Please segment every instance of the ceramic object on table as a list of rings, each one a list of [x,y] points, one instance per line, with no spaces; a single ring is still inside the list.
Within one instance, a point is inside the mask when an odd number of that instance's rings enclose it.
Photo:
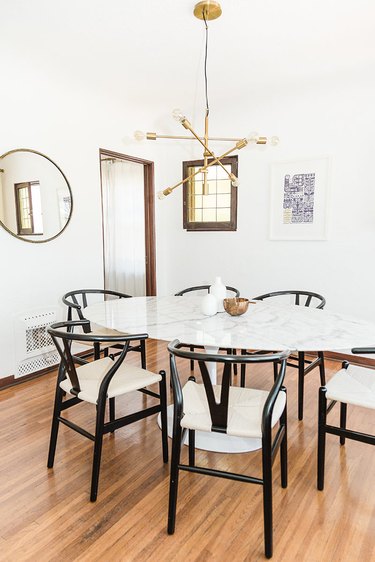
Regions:
[[[248,309],[249,303],[249,299],[240,297],[236,297],[232,298],[224,298],[224,308],[226,312],[233,316],[238,316],[244,314]]]
[[[215,297],[217,301],[217,312],[224,312],[224,308],[223,301],[226,298],[227,294],[226,286],[223,284],[220,277],[216,277],[214,283],[210,286],[209,293]]]
[[[208,316],[212,316],[216,314],[218,310],[217,301],[216,297],[212,294],[209,293],[202,298],[201,310],[204,315]]]

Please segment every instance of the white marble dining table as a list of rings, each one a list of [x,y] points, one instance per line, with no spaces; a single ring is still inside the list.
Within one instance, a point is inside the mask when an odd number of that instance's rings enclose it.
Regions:
[[[247,313],[234,317],[225,312],[206,317],[201,311],[202,297],[174,296],[164,297],[137,297],[104,301],[93,304],[85,308],[85,317],[94,323],[126,333],[147,333],[150,338],[169,341],[177,339],[184,343],[200,345],[204,346],[207,352],[216,353],[219,347],[237,349],[258,349],[274,351],[288,350],[293,351],[319,351],[336,350],[375,345],[375,324],[367,321],[325,309],[319,309],[295,305],[267,303],[266,301],[251,301]],[[196,447],[216,451],[237,452],[258,448],[261,444],[256,440],[251,440],[219,434],[206,434],[196,435]],[[211,365],[211,375],[215,377],[213,365]]]

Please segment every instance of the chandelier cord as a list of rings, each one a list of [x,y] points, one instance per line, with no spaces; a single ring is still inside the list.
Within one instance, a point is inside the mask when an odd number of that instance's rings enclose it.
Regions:
[[[209,114],[209,110],[208,89],[207,66],[208,50],[208,27],[207,22],[204,11],[203,12],[203,18],[205,25],[205,48],[204,69],[205,88],[206,108],[206,116],[210,115]]]

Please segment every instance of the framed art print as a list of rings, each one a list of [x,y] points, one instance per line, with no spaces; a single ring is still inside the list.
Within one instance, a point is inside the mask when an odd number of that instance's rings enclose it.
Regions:
[[[330,162],[328,157],[275,163],[272,164],[271,187],[270,232],[270,238],[276,240],[326,240],[327,205],[328,201],[329,175]]]

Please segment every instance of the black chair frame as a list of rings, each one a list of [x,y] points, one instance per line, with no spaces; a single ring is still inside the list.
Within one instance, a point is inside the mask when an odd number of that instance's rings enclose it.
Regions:
[[[102,294],[105,296],[112,296],[120,299],[125,298],[132,298],[132,296],[127,294],[116,291],[104,289],[80,289],[78,290],[70,291],[63,296],[62,301],[68,308],[67,321],[73,321],[73,309],[76,313],[79,320],[86,320],[83,311],[88,305],[87,294]],[[141,364],[142,368],[146,368],[146,353],[145,340],[141,340],[138,345],[130,345],[128,351],[133,351],[141,353]],[[94,342],[94,358],[99,360],[101,351],[100,346],[100,342]],[[88,326],[84,326],[85,333],[90,333],[92,327]],[[108,356],[108,347],[105,347],[103,351],[104,356]],[[122,349],[122,344],[116,344],[112,347],[119,349]],[[80,296],[82,302],[81,304],[76,296]],[[90,353],[83,355],[86,356],[91,355],[91,351]],[[103,339],[103,343],[109,341]]]
[[[371,435],[356,431],[347,429],[347,404],[340,401],[340,427],[334,426],[327,424],[327,416],[338,401],[331,401],[327,406],[326,389],[323,385],[319,390],[318,436],[318,448],[317,471],[317,487],[321,492],[324,488],[325,463],[326,433],[339,436],[340,440],[340,445],[344,445],[346,438],[368,444],[375,445],[375,435]],[[356,348],[352,349],[352,353],[357,354],[375,354],[375,348]],[[348,368],[350,362],[344,361],[342,365],[343,368]]]
[[[306,353],[301,351],[297,355],[291,354],[286,365],[298,369],[298,419],[303,421],[304,399],[304,378],[314,369],[319,366],[320,380],[322,386],[326,384],[324,362],[324,353],[318,350],[316,359],[312,360],[306,358]],[[326,299],[319,294],[314,292],[297,290],[288,290],[284,291],[277,291],[264,294],[253,299],[262,301],[267,298],[280,296],[291,295],[295,295],[294,304],[309,307],[313,298],[317,298],[320,302],[316,309],[323,309],[326,303]],[[246,366],[242,364],[241,371],[241,386],[245,387],[246,375]],[[242,349],[241,354],[251,354],[254,353]],[[268,351],[255,351],[256,354],[263,353],[268,353]],[[304,297],[306,302],[301,302]]]
[[[89,327],[89,320],[82,321],[60,322],[51,325],[48,331],[53,340],[61,359],[57,380],[49,449],[47,467],[52,468],[54,464],[59,425],[61,423],[94,442],[93,466],[91,484],[90,501],[94,502],[97,498],[103,436],[108,433],[142,419],[160,412],[161,416],[163,462],[168,463],[167,408],[166,381],[166,371],[160,371],[159,394],[144,388],[139,390],[142,394],[151,396],[159,400],[159,404],[116,419],[115,410],[115,398],[109,398],[109,421],[105,423],[105,415],[108,387],[113,377],[124,360],[129,350],[130,341],[146,340],[149,335],[145,334],[110,336],[97,336],[72,332],[74,328],[80,326],[84,329]],[[95,434],[90,433],[62,415],[63,411],[83,401],[77,397],[81,390],[76,370],[75,363],[84,364],[88,362],[71,354],[71,344],[75,341],[95,342],[100,344],[103,340],[122,344],[121,353],[103,379],[100,386],[96,408],[96,421]],[[65,392],[61,389],[60,384],[66,377],[67,372],[73,386],[69,393],[74,397],[63,400]]]
[[[173,534],[175,529],[179,472],[181,470],[201,474],[214,476],[263,486],[264,539],[265,543],[265,553],[267,558],[272,558],[273,546],[272,506],[272,467],[278,451],[280,448],[281,480],[282,488],[287,488],[287,404],[279,421],[279,427],[273,440],[271,423],[273,410],[279,391],[286,392],[286,388],[282,386],[285,376],[287,352],[282,352],[277,354],[252,356],[220,355],[192,352],[183,349],[189,345],[175,340],[168,345],[174,402],[173,434],[168,521],[168,533]],[[183,416],[183,394],[176,364],[176,357],[197,361],[206,391],[212,423],[212,432],[226,433],[229,396],[231,381],[231,366],[237,362],[243,364],[272,362],[277,366],[278,374],[263,408],[262,423],[262,467],[263,477],[261,478],[198,466],[195,462],[195,430],[188,430],[189,442],[189,465],[180,463],[181,447],[186,435],[186,428],[181,428],[181,420]],[[206,362],[224,363],[220,402],[216,402],[210,377],[207,369]],[[193,376],[189,380],[195,380]]]
[[[187,288],[175,294],[174,296],[182,296],[187,293],[192,292],[198,291],[205,290],[209,293],[210,285],[202,285],[198,286],[195,286]],[[240,291],[235,288],[230,286],[226,286],[226,290],[234,293],[235,297],[240,297]],[[203,346],[195,345],[190,345],[189,348],[192,353],[196,349],[203,349]],[[236,354],[236,349],[226,349],[228,354]],[[190,362],[190,370],[194,372],[194,362],[192,359]],[[233,369],[234,367],[234,374],[237,374],[237,364],[234,364]]]

